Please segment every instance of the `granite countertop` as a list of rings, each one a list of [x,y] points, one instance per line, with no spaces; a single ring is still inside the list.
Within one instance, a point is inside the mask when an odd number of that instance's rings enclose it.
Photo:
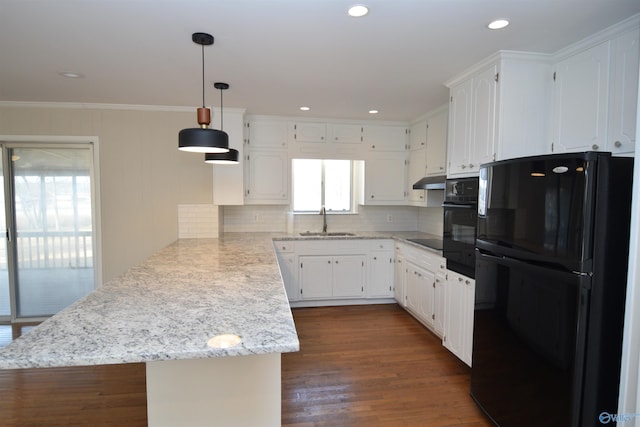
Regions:
[[[432,252],[442,256],[442,250],[429,247],[413,242],[407,239],[425,239],[442,240],[442,236],[416,231],[384,231],[380,232],[376,231],[359,231],[346,235],[301,235],[300,233],[290,234],[283,234],[273,239],[293,241],[300,240],[337,240],[360,239],[393,239],[408,244],[412,246]]]
[[[99,288],[0,350],[0,368],[5,369],[128,363],[183,359],[191,359],[299,351],[299,341],[273,249],[273,235],[249,233],[232,233],[217,239],[191,239],[179,240],[153,255],[145,262]],[[239,345],[224,349],[207,347],[208,339],[219,334],[237,334],[243,339]]]

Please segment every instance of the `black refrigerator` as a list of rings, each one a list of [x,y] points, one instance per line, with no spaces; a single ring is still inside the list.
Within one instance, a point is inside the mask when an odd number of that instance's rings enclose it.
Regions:
[[[476,284],[471,383],[471,395],[492,421],[499,426],[598,426],[617,410],[627,272],[633,158],[612,157],[609,153],[585,152],[523,158],[482,165],[480,170],[476,251]]]

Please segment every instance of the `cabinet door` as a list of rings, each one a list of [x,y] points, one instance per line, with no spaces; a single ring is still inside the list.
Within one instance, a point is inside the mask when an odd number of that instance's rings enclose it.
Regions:
[[[554,92],[554,121],[553,152],[570,152],[603,149],[606,145],[606,133],[609,92],[609,64],[610,42],[608,41],[572,56],[556,64]]]
[[[257,203],[282,204],[288,204],[289,198],[288,184],[289,180],[289,162],[287,153],[281,150],[251,150],[247,156],[247,166],[246,173],[248,185],[246,191],[245,200],[246,204]]]
[[[283,282],[289,301],[297,301],[300,297],[300,293],[298,285],[297,274],[298,271],[295,254],[289,253],[278,253],[277,258]]]
[[[333,270],[332,274],[333,280],[333,297],[362,297],[364,294],[364,273],[365,255],[344,255],[333,257]]]
[[[299,275],[301,294],[301,299],[316,299],[329,298],[333,296],[333,286],[332,281],[333,261],[331,256],[299,256]]]
[[[392,284],[394,275],[393,266],[393,254],[385,252],[374,252],[369,257],[369,280],[367,284],[367,297],[390,297],[394,296],[393,288]]]
[[[433,328],[436,334],[442,337],[444,333],[444,319],[445,307],[444,300],[445,280],[445,275],[437,273],[435,276],[434,292],[433,311]]]
[[[413,184],[425,176],[426,164],[426,156],[427,148],[423,147],[418,149],[410,151],[410,156],[408,162],[408,172],[407,189],[409,201],[420,202],[424,202],[425,196],[425,190],[416,190],[412,188]]]
[[[444,346],[469,366],[471,366],[471,356],[473,335],[473,319],[475,282],[471,279],[465,277],[456,273],[448,272],[445,293],[445,318],[443,342]]]
[[[287,122],[283,120],[255,120],[247,123],[246,139],[247,143],[250,147],[267,148],[285,148],[287,145]]]
[[[401,204],[405,201],[406,181],[406,156],[405,152],[389,152],[372,155],[365,162],[365,181],[364,204]]]
[[[423,120],[419,122],[412,125],[410,129],[409,140],[409,146],[410,150],[416,150],[427,146],[427,120]]]
[[[361,144],[363,140],[362,132],[363,132],[362,126],[358,124],[329,124],[328,126],[329,142],[341,144]]]
[[[367,125],[363,126],[363,140],[370,150],[375,151],[405,151],[407,147],[407,128],[402,126]]]
[[[472,124],[469,161],[467,165],[467,172],[478,172],[480,164],[493,161],[495,151],[496,113],[497,74],[498,72],[497,65],[493,65],[473,78],[472,85]]]
[[[638,86],[638,74],[640,54],[640,30],[637,29],[624,34],[613,41],[612,78],[610,105],[610,112],[608,138],[608,150],[614,153],[631,153],[635,152],[636,132],[636,121]]]
[[[431,176],[444,175],[446,171],[447,129],[448,121],[447,123],[448,111],[446,110],[434,115],[428,119],[426,161],[426,176]]]
[[[406,304],[405,300],[406,274],[406,270],[405,261],[403,257],[396,251],[394,267],[394,298],[403,308]]]
[[[245,192],[244,183],[244,133],[245,129],[243,119],[243,113],[230,112],[225,114],[224,121],[224,129],[229,137],[229,147],[238,150],[240,162],[234,165],[213,165],[213,205],[243,205]],[[216,122],[214,128],[220,128]]]
[[[413,312],[416,317],[426,324],[431,325],[433,320],[431,318],[433,306],[433,283],[434,277],[432,273],[417,266],[409,263],[406,281],[407,285],[406,292],[406,307]]]
[[[413,264],[407,262],[406,273],[405,303],[405,307],[413,312],[413,313],[418,314],[420,310],[420,281],[417,275],[418,274]]]
[[[306,122],[296,122],[294,123],[289,123],[289,134],[291,141],[294,141],[298,143],[322,143],[326,142],[326,126],[324,123]]]
[[[447,150],[448,167],[447,174],[452,176],[465,173],[469,162],[469,155],[472,96],[472,83],[470,79],[450,89],[449,126]]]

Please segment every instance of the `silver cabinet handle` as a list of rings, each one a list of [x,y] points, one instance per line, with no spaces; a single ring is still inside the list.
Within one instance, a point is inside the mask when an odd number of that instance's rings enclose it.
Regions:
[[[593,150],[598,150],[599,148],[600,147],[596,144],[593,144],[592,147]]]
[[[623,144],[619,141],[615,141],[614,144],[614,145],[616,148],[620,148],[622,145]]]
[[[461,169],[466,169],[467,166],[465,165],[461,165]]]
[[[469,168],[473,168],[474,166],[474,164],[469,164]]]
[[[458,277],[459,282],[462,282],[464,280],[460,277]]]

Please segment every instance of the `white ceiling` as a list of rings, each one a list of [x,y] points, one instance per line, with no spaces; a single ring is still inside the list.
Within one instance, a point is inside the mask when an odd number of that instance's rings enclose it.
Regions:
[[[441,83],[499,49],[551,53],[639,12],[640,0],[219,0],[0,0],[0,101],[99,103],[195,107],[201,104],[201,47],[190,40],[193,32],[209,32],[216,38],[213,46],[205,47],[206,71],[206,104],[219,106],[219,93],[211,84],[216,81],[228,82],[231,88],[224,93],[224,106],[246,108],[248,113],[341,118],[373,118],[366,112],[373,108],[381,111],[374,119],[409,121],[447,102],[447,90]],[[369,5],[369,15],[358,19],[347,16],[347,7],[358,2]],[[496,18],[508,18],[512,25],[501,31],[488,31],[485,24]],[[68,79],[57,74],[66,70],[84,74],[82,79]],[[312,110],[303,114],[297,108],[307,104]]]

